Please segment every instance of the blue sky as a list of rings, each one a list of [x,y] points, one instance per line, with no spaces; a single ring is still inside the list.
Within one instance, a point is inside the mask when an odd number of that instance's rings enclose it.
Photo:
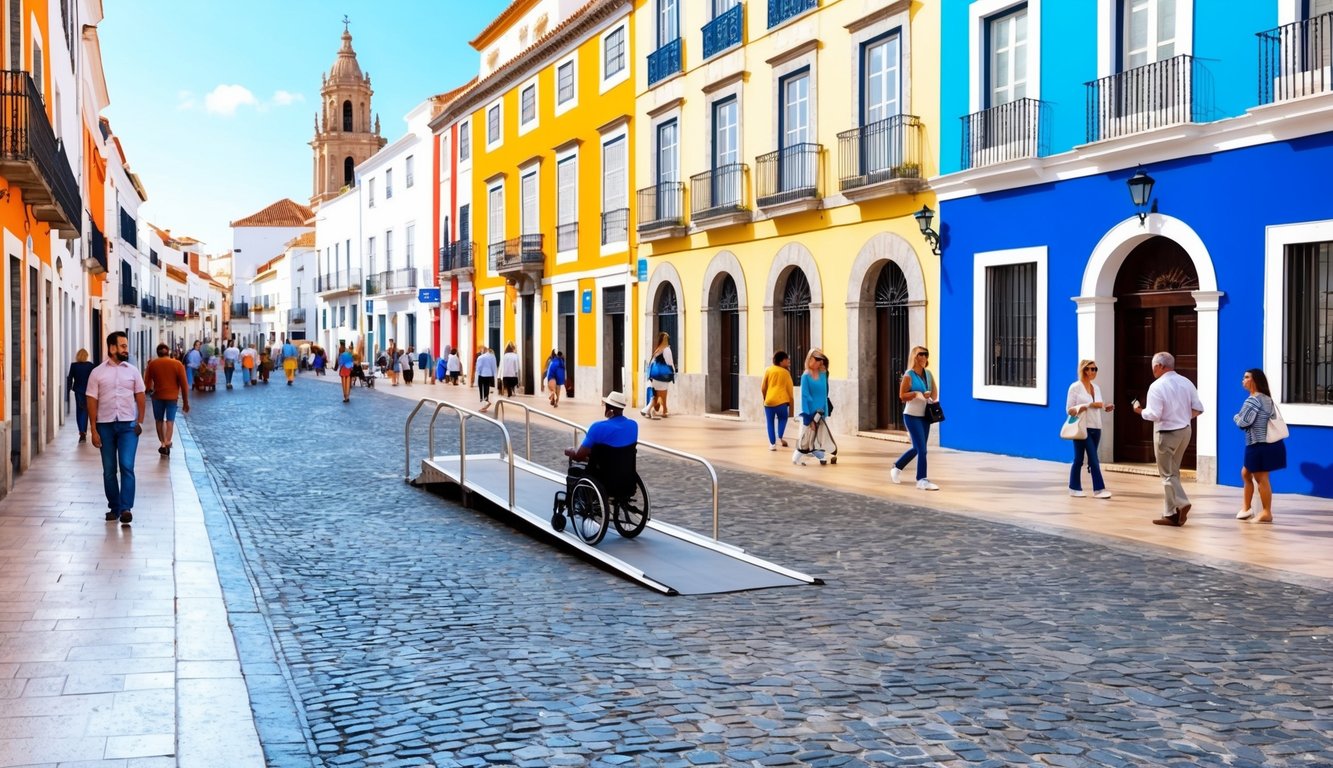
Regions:
[[[150,199],[143,212],[151,224],[205,241],[207,253],[222,253],[231,247],[229,221],[246,216],[285,196],[306,204],[311,194],[311,149],[321,76],[332,65],[341,44],[343,14],[348,16],[359,63],[372,80],[374,111],[380,115],[382,134],[391,142],[405,133],[404,114],[428,96],[457,87],[476,74],[479,58],[468,42],[508,4],[508,0],[214,0],[107,0],[99,32],[111,105],[105,111]]]

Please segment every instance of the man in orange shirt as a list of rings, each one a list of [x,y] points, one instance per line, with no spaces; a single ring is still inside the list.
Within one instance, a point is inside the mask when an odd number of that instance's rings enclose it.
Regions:
[[[178,399],[182,399],[184,412],[189,413],[189,390],[185,366],[169,355],[169,347],[163,343],[156,347],[157,357],[148,364],[144,376],[146,387],[151,396],[156,428],[160,443],[159,454],[169,456],[173,438]]]

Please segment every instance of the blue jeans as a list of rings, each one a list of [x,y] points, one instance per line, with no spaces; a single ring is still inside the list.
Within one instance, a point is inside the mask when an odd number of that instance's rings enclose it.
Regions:
[[[187,380],[187,385],[189,389],[193,390],[196,371],[196,368],[187,366],[186,368]]]
[[[765,406],[764,410],[769,444],[773,445],[784,436],[787,423],[789,416],[790,404],[785,403],[777,406]]]
[[[242,378],[244,386],[248,386],[251,384],[252,374],[252,369],[242,367]]]
[[[1082,491],[1081,478],[1081,473],[1085,454],[1092,479],[1093,491],[1098,492],[1105,489],[1103,477],[1101,473],[1098,452],[1102,429],[1086,428],[1087,436],[1085,440],[1073,440],[1074,458],[1070,473],[1069,490]]]
[[[134,464],[139,436],[135,434],[135,421],[117,421],[113,422],[101,422],[96,425],[101,444],[100,450],[103,468],[103,480],[109,511],[120,512],[133,509],[135,496],[135,483]]]
[[[227,386],[231,386],[234,373],[235,369],[234,366],[224,366],[224,373],[225,379]]]
[[[912,447],[905,452],[894,464],[900,471],[915,458],[917,462],[916,480],[927,480],[927,445],[929,437],[930,424],[922,417],[904,414],[904,419],[911,441]]]
[[[86,395],[75,394],[74,398],[76,409],[76,422],[81,435],[87,432],[89,415],[87,410]]]

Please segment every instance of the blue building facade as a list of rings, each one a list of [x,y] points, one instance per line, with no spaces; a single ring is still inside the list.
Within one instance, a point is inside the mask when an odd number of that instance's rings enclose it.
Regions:
[[[945,446],[1066,461],[1072,449],[1057,433],[1080,358],[1097,360],[1104,397],[1120,407],[1103,430],[1102,461],[1136,465],[1152,462],[1151,427],[1128,407],[1152,383],[1150,356],[1161,349],[1176,354],[1178,370],[1196,383],[1204,404],[1187,460],[1200,481],[1239,485],[1245,436],[1231,421],[1246,396],[1240,379],[1248,368],[1263,368],[1290,428],[1287,470],[1272,475],[1274,490],[1333,497],[1333,156],[1332,0],[1117,0],[1071,3],[1037,0],[945,0],[941,52],[941,176],[931,180],[941,206],[941,337],[935,359],[949,415],[939,437]],[[1126,183],[1140,170],[1154,181],[1150,199],[1136,208]]]

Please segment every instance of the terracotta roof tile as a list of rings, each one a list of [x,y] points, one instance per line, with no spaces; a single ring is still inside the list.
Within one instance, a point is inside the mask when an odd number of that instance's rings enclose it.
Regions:
[[[306,222],[313,218],[314,214],[310,208],[295,202],[288,198],[284,198],[258,212],[246,217],[230,222],[231,227],[298,227],[307,226]]]
[[[289,241],[285,244],[284,248],[313,248],[315,245],[315,232],[310,231],[304,233]]]

